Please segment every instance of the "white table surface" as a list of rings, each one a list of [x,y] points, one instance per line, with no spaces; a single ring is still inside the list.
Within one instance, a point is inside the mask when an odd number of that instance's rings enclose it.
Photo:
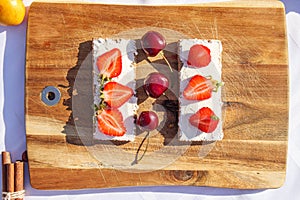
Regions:
[[[220,200],[232,200],[236,199],[249,200],[284,200],[282,199],[296,200],[300,200],[300,190],[298,189],[300,181],[300,134],[296,132],[300,129],[300,70],[300,0],[283,0],[286,6],[286,13],[288,38],[289,54],[290,86],[290,109],[289,132],[289,141],[287,167],[287,175],[285,184],[280,189],[256,190],[244,190],[224,189],[208,187],[184,187],[180,186],[164,187],[137,187],[106,189],[83,190],[71,191],[48,191],[36,190],[30,187],[28,172],[26,166],[25,188],[26,186],[26,200],[41,199],[77,200],[82,199],[108,199],[112,200],[127,199],[136,200],[140,199],[144,200],[167,199],[179,200],[183,199],[190,200]],[[24,83],[25,61],[25,47],[27,18],[21,25],[13,27],[8,27],[0,26],[0,151],[11,151],[13,160],[20,159],[22,153],[26,148],[24,113]],[[133,0],[129,4],[141,4],[180,3],[180,4],[202,2],[201,0],[178,0],[174,1],[150,0]],[[123,3],[127,1],[121,0],[106,0],[102,1],[90,0],[105,3]],[[29,7],[33,0],[24,0],[25,6]]]

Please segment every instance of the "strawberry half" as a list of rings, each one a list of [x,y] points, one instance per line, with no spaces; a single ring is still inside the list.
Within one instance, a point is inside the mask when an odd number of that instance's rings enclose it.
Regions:
[[[97,116],[98,126],[99,131],[107,135],[114,136],[122,136],[126,133],[126,129],[124,125],[122,113],[119,110],[115,109],[109,109],[100,111]]]
[[[183,96],[188,100],[203,100],[208,99],[212,96],[212,92],[217,92],[219,87],[223,85],[223,83],[221,82],[217,82],[217,81],[210,78],[207,78],[200,75],[197,75],[193,76],[186,87],[183,92]]]
[[[105,84],[105,85],[102,92],[104,100],[111,108],[117,108],[121,106],[127,101],[129,100],[134,93],[132,89],[128,87],[123,85],[116,82],[109,82]]]
[[[122,62],[121,51],[117,48],[115,48],[101,55],[97,58],[97,66],[101,75],[105,76],[103,77],[111,78],[119,76],[122,70]]]
[[[196,127],[201,131],[204,132],[209,133],[213,132],[216,128],[219,122],[219,119],[211,109],[207,107],[202,107],[204,108],[199,109],[196,113],[192,115],[189,119],[190,124]]]
[[[183,92],[183,96],[188,100],[204,100],[209,98],[212,96],[212,92],[213,88],[212,83],[206,78],[200,75],[196,75],[192,77],[187,86],[184,90]]]
[[[199,68],[207,66],[211,61],[210,49],[207,47],[203,45],[199,44],[195,44],[190,48],[188,57],[187,64],[194,67]]]

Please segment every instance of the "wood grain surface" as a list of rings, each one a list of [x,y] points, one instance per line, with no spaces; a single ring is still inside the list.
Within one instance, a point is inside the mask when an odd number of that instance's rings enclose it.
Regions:
[[[285,12],[282,4],[277,1],[250,1],[232,1],[234,2],[178,6],[148,6],[83,4],[77,3],[51,3],[35,2],[30,6],[27,37],[26,80],[26,131],[31,185],[38,189],[72,189],[156,185],[188,185],[251,189],[281,187],[285,178],[288,128],[288,68],[287,43],[285,25]],[[141,85],[145,76],[151,71],[156,70],[167,73],[173,83],[167,93],[168,100],[163,97],[156,100],[146,97],[142,89],[137,87],[140,107],[139,112],[144,109],[156,109],[163,121],[159,130],[150,134],[148,149],[143,159],[139,163],[134,162],[137,151],[146,133],[139,132],[134,142],[93,141],[93,111],[92,74],[91,40],[98,37],[129,38],[138,40],[149,29],[159,31],[165,36],[168,43],[165,53],[175,72],[168,74],[164,61],[156,57],[151,65],[141,55],[137,59],[137,84]],[[226,85],[222,88],[224,140],[217,142],[182,143],[177,140],[177,103],[176,92],[178,88],[176,70],[178,66],[176,52],[176,41],[181,38],[220,39],[223,45],[222,78]],[[58,105],[48,106],[41,101],[41,91],[48,86],[56,86],[62,95]],[[142,145],[140,155],[146,146]]]

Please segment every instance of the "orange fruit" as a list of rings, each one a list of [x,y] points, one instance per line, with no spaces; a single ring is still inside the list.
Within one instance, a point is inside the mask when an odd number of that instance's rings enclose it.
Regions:
[[[24,19],[26,11],[24,4],[22,0],[0,0],[0,24],[3,25],[17,25],[21,24]]]

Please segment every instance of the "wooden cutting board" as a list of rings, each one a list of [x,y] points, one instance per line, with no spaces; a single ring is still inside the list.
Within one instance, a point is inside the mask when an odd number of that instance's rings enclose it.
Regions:
[[[27,38],[26,77],[26,131],[31,185],[38,189],[71,189],[158,185],[185,185],[251,189],[281,187],[285,178],[288,131],[288,62],[284,7],[279,1],[239,1],[193,5],[156,6],[110,5],[70,3],[50,3],[34,2],[30,7]],[[149,140],[149,146],[143,159],[135,165],[133,162],[145,133],[138,134],[134,142],[109,142],[94,141],[92,137],[93,120],[91,78],[91,38],[120,37],[138,39],[149,29],[161,31],[169,44],[165,53],[176,72],[177,63],[176,50],[176,41],[181,38],[220,39],[223,45],[222,78],[226,85],[222,88],[224,140],[218,142],[188,143],[177,142],[176,133],[177,129],[176,116],[171,108],[176,108],[176,98],[171,95],[167,111],[163,105],[159,107],[163,117],[168,119],[160,131],[152,134]],[[43,90],[48,86],[55,86],[61,95],[57,105],[49,106],[42,102]],[[137,81],[141,82],[148,72],[140,69],[152,69],[147,67],[137,69]],[[145,149],[145,143],[141,148],[139,157]],[[55,98],[47,93],[48,100]]]

